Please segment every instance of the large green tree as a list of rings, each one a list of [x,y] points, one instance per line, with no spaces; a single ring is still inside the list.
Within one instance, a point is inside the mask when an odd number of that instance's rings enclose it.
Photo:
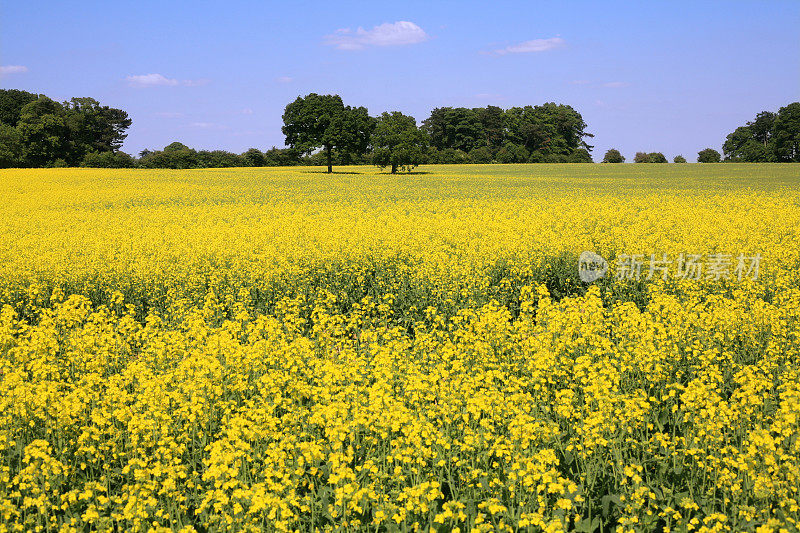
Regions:
[[[21,166],[22,156],[22,149],[21,136],[16,128],[0,122],[0,168],[8,168]]]
[[[118,151],[127,135],[125,131],[129,128],[132,122],[125,111],[107,106],[101,106],[99,102],[92,98],[73,98],[64,104],[70,144],[70,163],[80,162],[86,154],[94,152],[100,153]]]
[[[460,108],[444,107],[433,109],[430,117],[422,122],[422,129],[428,133],[432,146],[439,150],[452,149],[468,152],[478,147],[486,145],[488,136],[476,110],[467,108]],[[492,117],[486,116],[487,123],[492,121]]]
[[[726,161],[759,162],[771,161],[772,147],[764,145],[757,140],[750,126],[741,126],[728,135],[723,145],[723,151]]]
[[[20,90],[12,89],[0,89],[0,123],[15,127],[20,118],[22,108],[27,104],[37,99],[39,95]]]
[[[41,97],[36,100],[30,102],[21,109],[20,116],[17,126],[20,136],[22,147],[21,157],[23,165],[33,167],[41,167],[54,164],[66,165],[70,150],[69,133],[66,117],[66,113],[62,105],[46,97]]]
[[[478,121],[481,125],[485,144],[492,152],[496,151],[503,147],[506,137],[505,113],[503,109],[499,107],[490,105],[485,108],[478,108],[474,110]]]
[[[800,161],[800,102],[793,102],[782,108],[776,113],[765,111],[758,113],[754,119],[737,128],[727,136],[723,146],[723,153],[726,161],[757,162],[796,162]]]
[[[414,118],[396,111],[391,113],[385,112],[378,117],[371,141],[373,151],[372,160],[380,168],[391,167],[392,174],[396,173],[398,169],[408,171],[422,162],[428,143],[427,136],[425,132],[418,129]]]
[[[115,153],[119,151],[131,121],[126,112],[100,104],[92,98],[75,98],[61,104],[45,96],[14,90],[0,90],[0,124],[4,124],[4,132],[0,141],[0,150],[3,154],[0,165],[36,167],[52,165],[80,165],[89,154]],[[114,161],[114,158],[95,159],[91,161]],[[115,160],[128,162],[124,157]],[[9,132],[8,127],[13,128],[13,133]]]
[[[795,102],[779,109],[773,126],[774,148],[774,153],[778,161],[785,162],[800,162],[800,102]]]
[[[312,93],[304,97],[299,97],[285,108],[282,131],[286,137],[286,144],[302,153],[310,153],[314,150],[321,148],[325,154],[328,174],[332,172],[332,154],[335,149],[337,152],[360,155],[366,152],[374,125],[374,121],[364,107],[353,108],[344,105],[339,95],[320,95]]]

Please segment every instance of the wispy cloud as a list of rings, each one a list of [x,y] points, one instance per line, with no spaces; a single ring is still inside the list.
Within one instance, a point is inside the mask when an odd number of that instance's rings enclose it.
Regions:
[[[427,41],[429,37],[424,30],[413,22],[402,21],[391,23],[386,23],[378,25],[369,30],[359,27],[354,33],[350,28],[338,29],[334,34],[325,36],[325,44],[329,45],[341,50],[358,50],[370,47],[397,46],[415,44]]]
[[[208,122],[193,122],[188,124],[188,127],[192,128],[205,129],[217,129],[221,130],[228,129],[228,126],[216,123]]]
[[[178,80],[169,78],[157,73],[150,73],[152,74],[126,76],[126,79],[131,86],[140,87],[172,86],[176,86],[179,84]]]
[[[289,76],[281,76],[277,78],[276,77],[276,81],[280,83],[289,83],[293,81],[293,78]]]
[[[182,85],[190,87],[203,86],[209,84],[210,80],[206,78],[199,78],[201,79],[189,80],[182,80],[181,83]]]
[[[241,112],[238,113],[245,115],[253,115],[254,113],[253,109],[249,108],[245,108],[239,111]]]
[[[506,48],[494,50],[493,53],[499,55],[523,53],[533,53],[549,51],[563,46],[566,42],[565,40],[559,37],[552,37],[554,38],[542,39],[536,39],[523,42],[508,46]]]
[[[611,82],[607,82],[602,84],[602,87],[609,88],[620,88],[627,87],[631,84],[627,82],[618,81],[615,81]]]
[[[573,85],[585,85],[591,83],[587,80],[573,80],[569,82],[569,83]]]
[[[206,79],[184,80],[179,80],[167,77],[161,74],[155,73],[140,75],[132,75],[125,77],[131,87],[146,88],[164,86],[179,86],[179,85],[192,87],[195,86],[200,86],[208,84],[210,80]]]
[[[4,66],[0,66],[0,75],[23,73],[28,72],[28,68],[26,66],[18,65],[8,65]]]

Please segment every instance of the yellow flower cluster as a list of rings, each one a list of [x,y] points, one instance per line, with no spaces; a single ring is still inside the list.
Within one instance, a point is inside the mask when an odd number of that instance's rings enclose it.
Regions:
[[[420,173],[394,177],[356,167],[329,177],[312,168],[169,171],[64,169],[0,170],[0,533],[14,531],[618,531],[798,531],[800,520],[800,176],[794,165],[557,165],[420,167]],[[588,286],[578,280],[577,255],[587,249],[611,259],[621,254],[740,253],[763,256],[759,279],[618,280],[608,277]]]

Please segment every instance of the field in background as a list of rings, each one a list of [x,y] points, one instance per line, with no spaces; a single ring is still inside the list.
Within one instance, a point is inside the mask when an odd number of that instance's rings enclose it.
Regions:
[[[759,527],[797,529],[800,518],[800,363],[800,169],[789,164],[595,165],[422,166],[410,175],[391,176],[368,167],[340,167],[332,176],[312,167],[187,170],[34,169],[0,171],[0,481],[0,530],[84,528],[232,530],[342,528],[349,530],[517,530],[754,531]],[[614,258],[635,253],[762,255],[759,280],[615,280]],[[588,249],[612,261],[611,275],[589,287],[578,279],[577,257]]]

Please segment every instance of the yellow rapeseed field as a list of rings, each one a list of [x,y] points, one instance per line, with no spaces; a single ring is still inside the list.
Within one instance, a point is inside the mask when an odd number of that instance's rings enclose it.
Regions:
[[[799,531],[800,515],[800,168],[796,165],[713,165],[515,165],[419,167],[414,174],[393,176],[365,167],[345,167],[332,176],[312,167],[182,170],[33,169],[0,172],[0,531],[626,531]],[[578,255],[591,250],[610,261],[607,276],[590,285],[578,278]],[[680,279],[679,270],[695,253],[706,269]],[[624,262],[641,254],[640,279],[626,279]],[[666,254],[665,270],[648,277],[648,267]]]

